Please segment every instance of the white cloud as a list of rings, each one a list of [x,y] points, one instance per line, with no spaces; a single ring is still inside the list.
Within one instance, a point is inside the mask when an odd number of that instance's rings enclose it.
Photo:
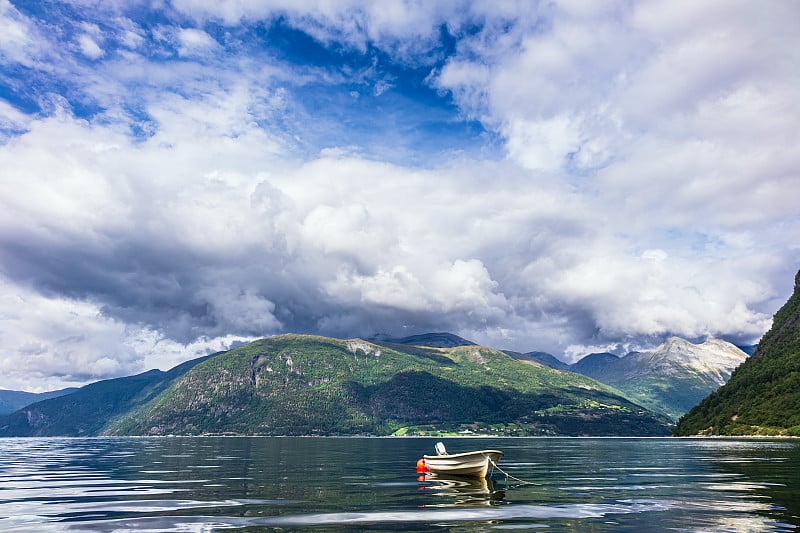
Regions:
[[[492,73],[490,67],[484,64],[467,61],[452,59],[438,72],[433,72],[431,82],[452,92],[455,98],[471,117],[482,119],[490,119],[488,107],[488,92],[489,84]]]
[[[496,124],[507,140],[508,156],[531,168],[558,170],[568,160],[580,170],[601,170],[603,179],[597,185],[613,205],[622,205],[633,188],[661,207],[674,210],[668,217],[688,217],[701,206],[721,223],[746,222],[760,216],[773,216],[768,198],[775,190],[798,188],[798,176],[791,172],[776,176],[775,168],[794,164],[798,116],[789,94],[796,92],[798,77],[791,65],[797,58],[797,38],[786,25],[787,5],[772,4],[762,9],[747,4],[689,3],[638,3],[633,10],[603,8],[589,16],[561,3],[552,16],[551,28],[531,32],[522,21],[507,32],[517,38],[489,39],[483,33],[467,40],[468,55],[451,58],[436,80],[440,87],[451,88],[457,101],[490,124]],[[743,187],[758,189],[761,202],[735,205],[729,200]],[[632,214],[648,212],[655,205],[630,205]],[[662,202],[669,190],[677,201]],[[609,177],[627,175],[625,182]],[[645,179],[652,185],[638,188]]]
[[[220,45],[208,34],[204,31],[192,28],[181,28],[177,34],[179,45],[179,55],[185,57],[189,56],[202,55],[214,50]]]
[[[17,10],[8,0],[0,0],[0,42],[0,57],[4,57],[8,60],[30,66],[37,65],[38,59],[46,50],[48,46],[46,39],[42,36],[31,21]]]
[[[301,228],[304,241],[328,254],[344,254],[357,258],[362,265],[375,265],[380,261],[381,251],[393,248],[394,238],[382,221],[374,219],[366,206],[357,204],[335,206],[321,205],[314,208],[304,219]]]
[[[571,307],[583,308],[597,328],[596,341],[620,339],[637,335],[656,338],[674,331],[690,338],[735,333],[756,336],[769,326],[769,316],[754,311],[741,304],[762,300],[769,294],[769,285],[763,281],[742,283],[741,279],[758,279],[748,274],[756,265],[750,264],[740,265],[732,264],[719,257],[707,257],[705,261],[682,257],[671,257],[663,250],[645,250],[638,261],[610,248],[611,243],[606,243],[601,250],[589,250],[584,260],[549,279],[545,292],[554,302]],[[761,271],[767,271],[771,265],[766,253],[761,259]]]
[[[2,388],[40,392],[71,386],[81,386],[87,382],[133,374],[156,368],[168,369],[187,360],[230,348],[233,343],[255,339],[251,337],[220,335],[211,339],[201,336],[194,342],[182,344],[163,337],[161,333],[149,328],[126,324],[104,315],[98,305],[92,302],[45,296],[2,279],[1,283],[0,318],[4,327],[0,331],[0,341],[6,347],[0,357],[0,373],[3,377]],[[246,321],[248,312],[255,320],[264,321],[269,315],[258,311],[259,302],[255,306],[243,302],[252,296],[244,294],[240,298],[222,299],[219,303],[229,307],[221,312],[232,311],[227,317]]]
[[[82,53],[87,57],[94,60],[98,59],[106,53],[91,36],[87,34],[84,34],[78,37],[78,43]]]
[[[128,374],[141,370],[142,356],[120,342],[125,336],[126,326],[121,322],[102,316],[97,306],[87,301],[48,297],[1,279],[2,295],[0,299],[0,315],[3,325],[0,340],[5,347],[0,358],[0,372],[4,377],[3,387],[37,391],[84,383],[88,381]]]
[[[226,331],[255,331],[262,332],[257,336],[264,337],[282,332],[282,326],[279,320],[274,316],[275,304],[260,294],[253,288],[242,289],[234,286],[225,285],[216,287],[206,287],[197,292],[198,300],[210,306],[210,314],[219,325],[216,329],[209,328],[204,334],[224,337]],[[226,284],[231,281],[225,280]]]
[[[342,271],[326,288],[329,293],[343,300],[351,299],[356,304],[372,304],[408,311],[438,314],[456,314],[468,316],[470,320],[478,323],[495,322],[511,311],[504,295],[497,293],[498,284],[491,279],[488,271],[479,260],[464,260],[458,259],[451,263],[429,271],[420,268],[417,261],[414,266],[396,265],[389,267],[380,267],[374,272],[367,275]]]
[[[115,34],[115,38],[124,46],[129,49],[135,50],[141,46],[146,42],[145,37],[146,32],[134,21],[126,17],[118,16],[113,19],[113,23],[116,29]]]
[[[489,272],[480,260],[476,259],[465,260],[457,259],[445,269],[440,269],[435,272],[429,285],[435,298],[439,303],[442,312],[448,313],[456,311],[474,315],[476,321],[490,318],[497,319],[511,311],[504,296],[498,293],[498,283],[492,279]]]
[[[562,115],[546,120],[530,122],[513,118],[503,128],[503,132],[508,139],[507,146],[508,155],[526,168],[537,170],[556,171],[567,164],[567,155],[578,152],[580,145],[579,130],[569,117]]]
[[[292,25],[306,32],[322,42],[338,41],[347,43],[357,49],[364,49],[368,41],[390,43],[395,53],[405,56],[425,51],[427,45],[436,37],[439,25],[444,16],[458,13],[459,5],[430,2],[388,2],[378,3],[361,0],[346,0],[335,2],[324,0],[265,0],[248,2],[178,1],[174,3],[176,8],[200,21],[211,19],[221,20],[228,25],[234,25],[244,20],[271,19],[278,16],[287,16]]]
[[[78,36],[77,41],[80,52],[86,57],[93,60],[97,60],[105,55],[105,52],[100,45],[105,39],[103,32],[97,24],[85,22],[79,24],[83,33]]]
[[[0,101],[0,127],[15,133],[0,149],[0,234],[5,274],[1,340],[9,349],[0,363],[6,386],[26,387],[40,377],[50,386],[175,364],[241,340],[287,330],[353,336],[395,327],[445,329],[499,348],[577,353],[587,347],[640,347],[664,334],[728,336],[751,342],[765,330],[798,266],[800,225],[794,191],[800,191],[800,112],[796,106],[798,39],[790,24],[795,8],[773,3],[755,13],[749,4],[678,3],[555,5],[464,3],[457,6],[319,2],[175,3],[200,22],[218,16],[227,23],[282,14],[324,42],[342,40],[357,50],[368,42],[402,61],[432,61],[420,51],[437,39],[443,21],[459,39],[454,57],[427,78],[438,90],[449,90],[461,113],[504,137],[505,160],[480,160],[481,154],[455,151],[421,168],[369,158],[331,132],[305,156],[290,136],[320,129],[312,109],[302,114],[295,88],[342,80],[346,74],[287,68],[263,58],[219,58],[223,46],[202,29],[153,28],[155,42],[132,21],[117,20],[114,38],[128,48],[106,55],[100,47],[113,39],[92,25],[80,26],[81,52],[97,60],[90,69],[66,62],[87,96],[105,110],[97,117],[76,119],[65,104],[52,116],[32,117]],[[12,61],[33,62],[45,50],[34,26],[5,1],[0,14],[11,31],[0,37],[0,51]],[[147,120],[147,135],[131,136],[129,125]],[[119,95],[136,92],[136,117]],[[465,20],[484,25],[463,33]]]
[[[25,130],[32,118],[21,112],[6,102],[4,101],[0,101],[0,131],[5,130]]]

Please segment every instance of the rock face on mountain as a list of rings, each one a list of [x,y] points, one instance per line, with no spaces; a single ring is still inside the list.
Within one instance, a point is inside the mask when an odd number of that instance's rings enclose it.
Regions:
[[[27,435],[110,435],[225,434],[307,435],[314,434],[421,434],[427,431],[443,431],[525,435],[667,435],[669,421],[631,402],[614,389],[583,376],[519,362],[500,351],[474,345],[440,348],[296,335],[281,335],[252,343],[166,372],[154,371],[136,376],[92,384],[69,396],[35,404],[6,417],[0,417],[0,436]]]
[[[652,351],[632,353],[621,358],[609,353],[591,354],[569,367],[571,371],[583,374],[621,390],[638,403],[652,410],[666,415],[675,420],[727,381],[735,368],[745,361],[747,355],[733,344],[717,339],[709,339],[701,344],[695,344],[677,337],[671,337]]]
[[[762,338],[752,356],[733,373],[729,381],[679,420],[674,433],[678,435],[706,434],[711,435],[791,435],[800,436],[800,271],[795,279],[794,293],[774,317],[772,327]]]

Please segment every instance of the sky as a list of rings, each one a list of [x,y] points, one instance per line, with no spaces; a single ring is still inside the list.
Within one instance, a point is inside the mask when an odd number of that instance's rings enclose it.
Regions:
[[[307,333],[344,338],[446,331],[494,348],[552,353],[569,362],[596,350],[619,353],[652,347],[672,334],[696,341],[715,336],[741,344],[755,344],[791,293],[800,263],[800,3],[789,0],[518,1],[214,0],[0,0],[0,388],[43,391],[161,368],[261,337],[284,333]]]

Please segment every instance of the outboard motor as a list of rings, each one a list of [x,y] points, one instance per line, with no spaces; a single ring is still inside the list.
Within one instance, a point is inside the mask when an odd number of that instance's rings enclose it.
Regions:
[[[438,456],[439,455],[447,455],[447,452],[445,446],[442,442],[437,442],[435,445],[435,450]]]

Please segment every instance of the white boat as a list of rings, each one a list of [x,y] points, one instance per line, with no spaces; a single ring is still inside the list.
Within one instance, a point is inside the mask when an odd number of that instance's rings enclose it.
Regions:
[[[422,461],[427,472],[444,474],[485,477],[503,456],[503,452],[496,450],[482,450],[448,455],[442,443],[437,443],[436,447],[437,455],[424,455]]]

